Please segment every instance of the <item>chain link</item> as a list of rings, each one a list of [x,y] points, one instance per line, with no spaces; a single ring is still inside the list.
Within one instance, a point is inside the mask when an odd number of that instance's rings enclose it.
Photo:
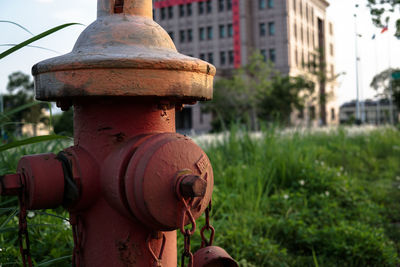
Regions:
[[[191,237],[194,233],[196,229],[196,224],[195,220],[191,211],[191,202],[187,203],[185,199],[181,196],[181,202],[183,203],[182,214],[182,219],[181,223],[180,230],[184,237],[184,250],[181,257],[181,267],[185,267],[185,258],[189,258],[187,267],[193,267],[193,254],[191,251]],[[190,221],[192,226],[191,229],[185,229],[186,216],[188,217]]]
[[[157,267],[162,267],[162,258],[165,246],[166,241],[166,237],[164,233],[160,233],[161,235],[160,237],[154,238],[152,233],[150,233],[147,239],[147,247],[154,261],[154,266]],[[158,258],[151,247],[151,240],[154,239],[159,239],[162,238],[162,242],[159,254]]]
[[[201,248],[209,246],[212,246],[214,238],[215,233],[215,229],[214,228],[210,223],[210,215],[212,204],[210,199],[210,201],[209,206],[206,208],[205,213],[205,220],[206,224],[201,228],[200,233],[202,241],[201,244]],[[210,231],[210,237],[208,241],[206,239],[204,235],[205,230]]]
[[[22,186],[21,189],[19,196],[19,204],[20,208],[19,215],[19,229],[18,236],[20,251],[22,258],[23,267],[28,267],[26,266],[33,267],[32,263],[30,251],[30,247],[28,231],[27,226],[27,219],[26,221],[27,216],[26,197],[25,186]]]

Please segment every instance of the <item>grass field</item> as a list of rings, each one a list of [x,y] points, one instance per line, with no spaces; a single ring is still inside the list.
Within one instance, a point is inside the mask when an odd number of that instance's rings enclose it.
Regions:
[[[398,266],[400,262],[400,131],[390,128],[381,128],[365,132],[361,131],[350,133],[345,129],[311,133],[301,132],[282,133],[278,130],[265,130],[255,137],[234,127],[229,134],[207,143],[201,141],[213,165],[215,178],[215,186],[213,198],[212,223],[216,229],[215,244],[223,247],[243,266]],[[61,218],[36,213],[29,220],[33,258],[42,266],[70,266],[70,251],[72,247],[72,239],[69,226]],[[17,218],[13,200],[2,199],[0,225],[0,262],[5,266],[18,266],[19,256],[16,237]],[[42,152],[52,150],[57,151],[67,145],[64,140],[57,143],[38,144],[4,153],[0,156],[1,171],[13,170],[21,154]],[[192,243],[195,250],[200,244],[198,231]],[[47,211],[53,214],[68,216],[60,211]],[[203,218],[198,221],[199,226],[203,224]],[[42,263],[56,259],[57,262]]]

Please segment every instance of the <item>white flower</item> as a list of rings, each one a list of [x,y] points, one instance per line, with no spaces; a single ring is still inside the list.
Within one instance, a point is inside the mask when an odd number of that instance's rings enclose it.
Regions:
[[[305,181],[304,180],[300,180],[299,183],[302,187],[305,183]]]
[[[289,197],[289,195],[285,194],[283,196],[284,199],[288,199]]]
[[[322,160],[320,164],[322,165],[320,166],[324,166],[324,164],[325,164]]]
[[[337,172],[337,176],[341,176],[341,173],[339,172]]]
[[[344,169],[343,166],[341,166],[340,169],[341,173]]]
[[[27,214],[27,217],[32,218],[36,215],[35,214],[33,211],[29,211]]]
[[[0,247],[0,252],[3,251],[2,247],[1,249]]]
[[[400,176],[396,176],[396,180],[399,181],[400,181]]]
[[[330,195],[329,191],[325,191],[325,195],[328,196]]]

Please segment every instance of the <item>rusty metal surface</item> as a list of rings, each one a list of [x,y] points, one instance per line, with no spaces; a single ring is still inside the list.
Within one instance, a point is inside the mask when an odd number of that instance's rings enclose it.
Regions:
[[[217,246],[210,246],[199,249],[194,255],[194,262],[193,266],[196,267],[238,267],[238,265],[234,259],[222,248]]]
[[[22,157],[18,163],[17,172],[23,176],[27,194],[26,204],[28,209],[40,209],[55,208],[62,204],[64,193],[64,175],[61,163],[56,159],[56,155],[50,153],[48,154],[31,155]]]
[[[122,13],[113,14],[113,1],[107,0],[98,0],[99,10],[97,20],[87,27],[78,39],[71,53],[43,61],[33,66],[32,73],[35,77],[36,98],[42,100],[54,100],[65,97],[90,96],[143,96],[172,97],[189,102],[195,100],[208,100],[212,98],[212,90],[213,78],[216,72],[215,67],[204,61],[183,55],[178,53],[168,33],[151,19],[151,1],[139,0],[141,1],[125,0]]]

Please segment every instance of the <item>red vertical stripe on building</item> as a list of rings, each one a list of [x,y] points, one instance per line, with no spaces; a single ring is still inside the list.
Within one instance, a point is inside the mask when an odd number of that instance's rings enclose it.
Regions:
[[[232,0],[232,5],[233,21],[234,41],[234,64],[235,68],[239,68],[241,65],[241,48],[240,27],[240,12],[239,1],[241,0]]]

